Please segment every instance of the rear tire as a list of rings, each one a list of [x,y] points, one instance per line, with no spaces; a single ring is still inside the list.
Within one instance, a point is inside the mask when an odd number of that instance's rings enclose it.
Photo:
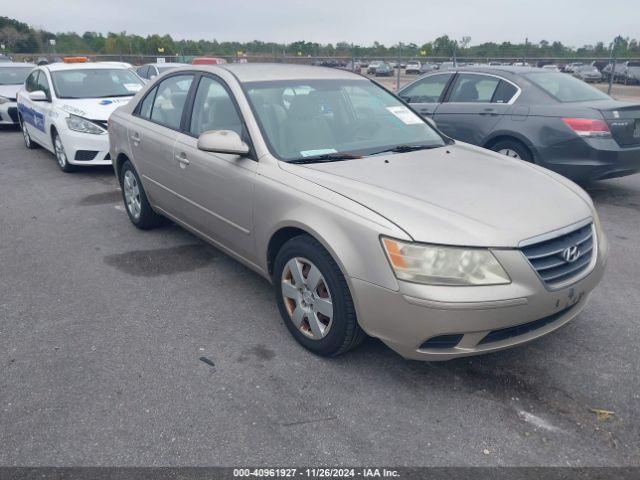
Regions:
[[[36,149],[40,146],[32,140],[28,131],[26,124],[23,120],[21,116],[19,116],[19,121],[20,127],[22,131],[24,141],[26,149]]]
[[[513,139],[509,139],[500,141],[491,146],[491,150],[508,156],[512,158],[529,162],[533,162],[533,156],[528,148],[520,141]]]
[[[151,229],[157,227],[163,223],[163,217],[154,211],[150,205],[139,177],[135,169],[129,160],[124,162],[120,171],[120,183],[124,205],[130,220],[137,228],[144,230]]]
[[[355,309],[348,285],[342,273],[330,254],[318,241],[307,235],[302,235],[293,238],[286,242],[276,256],[273,277],[277,304],[282,317],[291,334],[303,347],[320,356],[337,356],[358,346],[366,336],[357,321]]]

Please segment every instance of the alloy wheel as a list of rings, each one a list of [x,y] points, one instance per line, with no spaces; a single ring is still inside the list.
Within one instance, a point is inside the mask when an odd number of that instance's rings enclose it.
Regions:
[[[522,158],[520,156],[515,150],[506,148],[507,149],[502,149],[497,152],[499,153],[508,156],[512,158],[518,159]]]
[[[124,175],[123,182],[123,187],[126,205],[128,210],[132,217],[136,220],[140,219],[141,209],[141,202],[139,185],[135,175],[131,170],[127,170]]]
[[[281,291],[286,309],[293,324],[303,335],[314,340],[320,340],[328,334],[332,324],[334,312],[331,294],[327,282],[317,266],[307,259],[300,257],[294,257],[287,262],[283,271],[281,281]]]
[[[21,127],[26,147],[29,148],[31,147],[31,141],[29,133],[28,133],[26,124],[23,120],[21,123]]]
[[[59,135],[56,133],[54,140],[54,146],[56,157],[60,167],[64,169],[67,165],[67,157],[62,143]]]

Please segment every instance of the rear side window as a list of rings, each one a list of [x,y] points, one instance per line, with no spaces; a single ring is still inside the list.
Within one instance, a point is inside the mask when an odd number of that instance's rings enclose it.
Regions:
[[[471,74],[459,74],[455,81],[448,101],[462,103],[490,103],[501,79],[492,76]]]
[[[512,84],[503,80],[501,80],[493,96],[492,103],[499,103],[504,104],[509,103],[518,91],[516,87]]]
[[[582,81],[571,76],[562,73],[544,72],[536,72],[527,75],[527,79],[561,102],[575,102],[610,99],[608,95]]]
[[[193,80],[193,75],[176,75],[163,80],[158,86],[151,112],[150,119],[173,129],[178,130],[180,127],[182,115],[190,87]]]
[[[401,93],[400,96],[409,103],[435,103],[439,102],[442,95],[452,75],[453,74],[439,74],[437,75],[430,76],[418,81]]]
[[[227,91],[220,82],[209,77],[203,77],[199,83],[194,102],[192,116],[190,126],[190,133],[195,136],[199,136],[203,132],[211,130],[232,130],[242,136],[243,130],[242,123],[232,99]]]

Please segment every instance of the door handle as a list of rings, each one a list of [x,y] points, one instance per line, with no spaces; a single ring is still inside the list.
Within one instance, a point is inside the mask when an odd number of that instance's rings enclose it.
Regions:
[[[431,113],[432,112],[428,109],[424,108],[420,109],[419,108],[419,113],[425,115],[430,115]]]
[[[136,146],[140,144],[140,135],[136,132],[135,132],[129,137]]]
[[[493,108],[485,108],[481,113],[480,111],[480,115],[496,115],[498,114],[496,110]]]
[[[190,164],[190,162],[187,158],[186,154],[183,152],[179,153],[175,157],[178,163],[180,164],[181,168],[184,168]]]

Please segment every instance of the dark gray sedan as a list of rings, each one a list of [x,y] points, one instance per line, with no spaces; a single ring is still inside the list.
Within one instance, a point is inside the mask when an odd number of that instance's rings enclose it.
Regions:
[[[640,104],[618,101],[582,81],[565,74],[524,67],[474,67],[435,72],[424,76],[401,89],[398,94],[422,116],[433,119],[441,131],[455,139],[488,148],[515,158],[530,161],[560,173],[576,181],[589,181],[623,176],[640,172]]]

